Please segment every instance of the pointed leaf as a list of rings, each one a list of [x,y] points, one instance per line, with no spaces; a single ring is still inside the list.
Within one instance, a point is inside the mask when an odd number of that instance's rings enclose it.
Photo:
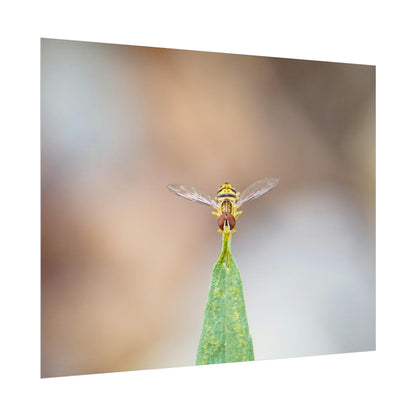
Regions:
[[[197,356],[196,365],[244,361],[254,361],[254,355],[252,341],[249,331],[247,319],[242,284],[239,271],[230,250],[231,242],[231,234],[224,233],[222,251],[213,271],[204,317],[204,321]]]

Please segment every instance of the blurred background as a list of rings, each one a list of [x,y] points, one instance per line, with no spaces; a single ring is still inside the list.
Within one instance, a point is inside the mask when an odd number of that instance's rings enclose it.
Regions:
[[[212,269],[221,251],[221,237],[209,208],[178,197],[166,190],[169,183],[191,184],[213,194],[225,180],[240,190],[262,177],[280,177],[280,186],[244,206],[231,247],[242,276],[248,319],[256,360],[375,350],[375,67],[369,66],[44,39],[41,43],[41,341],[41,376],[46,377],[194,365]]]

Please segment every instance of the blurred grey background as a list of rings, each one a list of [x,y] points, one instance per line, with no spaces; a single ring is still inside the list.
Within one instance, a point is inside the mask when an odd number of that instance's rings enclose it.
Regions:
[[[41,213],[42,266],[41,299],[42,377],[194,365],[212,269],[221,251],[221,237],[209,208],[177,197],[166,189],[168,183],[192,184],[212,194],[226,180],[240,190],[262,177],[280,177],[280,186],[262,197],[244,205],[231,246],[242,277],[249,325],[257,360],[370,350],[375,349],[375,67],[369,66],[44,39],[41,43]]]

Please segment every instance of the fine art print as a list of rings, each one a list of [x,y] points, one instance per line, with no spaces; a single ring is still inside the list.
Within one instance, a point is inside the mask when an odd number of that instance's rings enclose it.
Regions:
[[[48,39],[41,39],[41,377],[52,377],[226,363],[375,350],[375,66],[355,64]]]

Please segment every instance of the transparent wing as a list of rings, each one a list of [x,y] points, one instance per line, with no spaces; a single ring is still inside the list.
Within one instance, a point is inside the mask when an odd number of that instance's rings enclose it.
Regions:
[[[215,200],[211,198],[211,196],[195,187],[188,185],[184,185],[172,184],[168,185],[168,189],[174,193],[178,195],[187,199],[205,204],[209,205],[217,209],[217,204]]]
[[[245,189],[241,194],[236,204],[236,208],[238,208],[244,203],[250,200],[255,199],[259,197],[267,192],[272,189],[279,184],[280,180],[279,178],[266,178],[257,181]]]

